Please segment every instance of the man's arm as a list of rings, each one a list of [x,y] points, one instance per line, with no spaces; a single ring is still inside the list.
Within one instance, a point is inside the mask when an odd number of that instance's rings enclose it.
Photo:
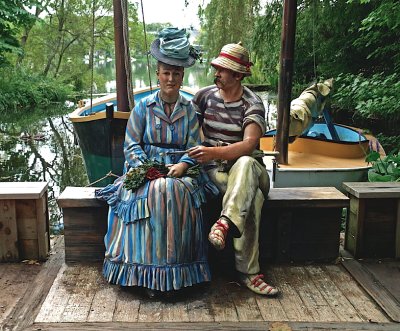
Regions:
[[[250,123],[245,127],[243,140],[239,142],[234,143],[227,146],[213,147],[198,146],[190,149],[189,156],[195,159],[200,163],[209,162],[209,161],[218,159],[223,160],[235,160],[242,156],[247,155],[251,155],[256,148],[259,144],[259,141],[263,134],[261,129],[259,125],[255,123]]]

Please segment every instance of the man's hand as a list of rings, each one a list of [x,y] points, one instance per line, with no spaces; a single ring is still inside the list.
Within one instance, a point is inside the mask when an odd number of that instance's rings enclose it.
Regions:
[[[190,149],[189,148],[188,156],[195,159],[198,163],[205,163],[215,159],[214,150],[216,149],[213,147],[207,147],[199,145]]]
[[[182,177],[185,173],[188,168],[189,168],[189,164],[188,164],[184,162],[179,162],[181,163],[173,164],[168,164],[165,166],[169,168],[169,172],[167,174],[168,177]]]

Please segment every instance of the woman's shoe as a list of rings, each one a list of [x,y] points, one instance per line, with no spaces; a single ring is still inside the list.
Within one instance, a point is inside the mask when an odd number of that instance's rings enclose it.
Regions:
[[[240,274],[240,280],[242,284],[252,291],[258,294],[268,296],[276,296],[279,292],[277,289],[267,283],[263,280],[264,276],[263,274]]]
[[[228,221],[225,220],[221,218],[217,220],[211,228],[208,238],[210,242],[217,250],[222,250],[223,248],[224,250],[227,233],[229,229],[229,225]]]

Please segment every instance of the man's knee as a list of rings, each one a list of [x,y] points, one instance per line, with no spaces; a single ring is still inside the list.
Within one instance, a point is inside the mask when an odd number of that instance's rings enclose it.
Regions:
[[[257,162],[253,157],[249,156],[240,156],[235,163],[235,166],[246,167],[251,167]]]

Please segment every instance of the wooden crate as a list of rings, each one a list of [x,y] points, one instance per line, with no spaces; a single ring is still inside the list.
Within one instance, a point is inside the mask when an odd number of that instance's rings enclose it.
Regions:
[[[260,258],[280,262],[331,261],[337,258],[339,254],[340,234],[340,227],[343,209],[349,205],[349,199],[334,187],[296,187],[294,188],[272,188],[264,204],[260,232]]]
[[[26,259],[45,260],[48,254],[50,245],[49,230],[49,222],[47,189],[48,185],[46,182],[0,182],[0,262],[6,262],[17,261]]]
[[[387,258],[400,257],[400,183],[392,182],[383,183],[379,182],[344,182],[343,186],[350,198],[350,206],[346,223],[345,244],[345,249],[349,251],[354,257],[358,258],[365,257]]]
[[[57,199],[58,204],[62,209],[63,213],[64,227],[65,253],[65,260],[67,263],[82,262],[94,262],[103,261],[105,252],[104,239],[107,229],[108,204],[95,198],[95,190],[100,188],[84,187],[67,187]]]

